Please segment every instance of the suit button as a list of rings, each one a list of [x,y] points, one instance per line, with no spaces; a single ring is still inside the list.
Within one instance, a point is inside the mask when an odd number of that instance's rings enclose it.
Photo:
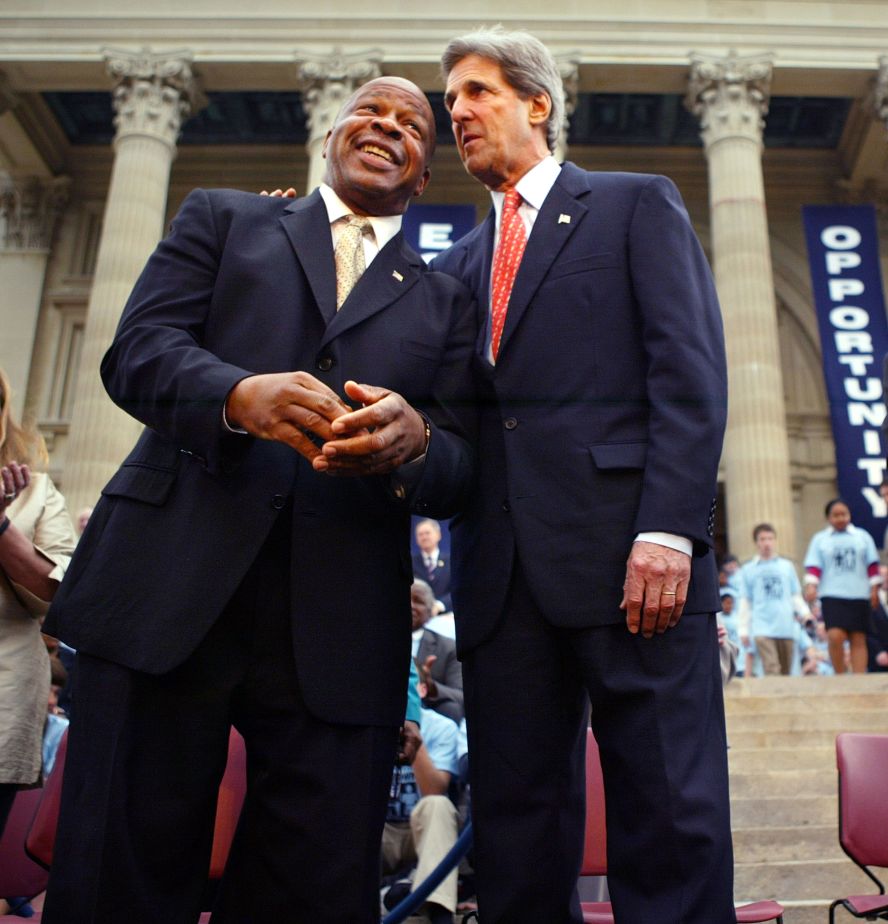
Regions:
[[[317,368],[321,371],[327,372],[332,368],[334,364],[334,360],[329,356],[322,356],[317,362]]]
[[[509,417],[504,420],[504,425],[505,429],[510,430],[514,430],[518,425],[518,420],[513,417]]]
[[[274,494],[271,500],[272,507],[276,510],[281,510],[285,506],[287,499],[286,495]]]
[[[503,501],[502,506],[503,511],[508,512],[510,512],[511,508],[510,503],[506,500],[507,501]]]

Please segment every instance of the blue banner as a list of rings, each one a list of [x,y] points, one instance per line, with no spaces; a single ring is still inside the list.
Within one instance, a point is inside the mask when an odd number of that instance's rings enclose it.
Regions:
[[[466,205],[427,205],[411,204],[404,217],[402,226],[407,243],[423,256],[427,262],[454,243],[474,228],[476,221],[476,211],[474,206]]]
[[[882,383],[882,363],[888,349],[888,327],[880,270],[878,234],[874,207],[868,206],[805,206],[803,216],[834,438],[839,493],[849,505],[854,524],[867,529],[881,546],[885,527],[886,503],[879,494],[886,466],[880,431],[886,412]]]

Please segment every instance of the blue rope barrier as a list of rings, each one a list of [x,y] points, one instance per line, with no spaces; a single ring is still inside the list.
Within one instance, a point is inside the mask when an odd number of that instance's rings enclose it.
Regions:
[[[400,924],[425,902],[427,897],[457,864],[468,851],[472,844],[473,835],[471,819],[469,820],[453,846],[433,871],[383,919],[382,924]]]

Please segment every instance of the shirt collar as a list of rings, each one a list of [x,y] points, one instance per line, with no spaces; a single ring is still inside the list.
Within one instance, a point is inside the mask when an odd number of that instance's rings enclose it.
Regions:
[[[403,216],[399,214],[390,216],[367,216],[372,226],[378,248],[381,250],[401,229]],[[331,187],[325,183],[320,183],[319,191],[326,207],[329,221],[331,225],[336,221],[347,215],[354,214],[352,210],[342,201]]]
[[[857,530],[853,523],[849,523],[845,530],[840,531],[831,526],[828,527],[829,534],[832,535],[839,533],[853,534]]]
[[[561,167],[555,160],[553,156],[549,155],[542,160],[527,172],[518,182],[515,187],[522,199],[534,209],[539,211],[561,171]],[[491,190],[491,194],[498,224],[505,195],[504,191],[497,191]]]

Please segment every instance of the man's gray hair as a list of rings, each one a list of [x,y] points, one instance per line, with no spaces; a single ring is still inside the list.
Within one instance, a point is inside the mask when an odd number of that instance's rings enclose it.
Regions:
[[[450,40],[442,56],[442,71],[445,83],[452,68],[464,58],[474,54],[498,63],[507,82],[524,100],[541,92],[549,96],[552,106],[547,125],[547,143],[550,151],[554,152],[558,137],[562,129],[565,110],[563,82],[557,65],[551,53],[539,39],[524,31],[507,31],[500,25],[482,28]]]

